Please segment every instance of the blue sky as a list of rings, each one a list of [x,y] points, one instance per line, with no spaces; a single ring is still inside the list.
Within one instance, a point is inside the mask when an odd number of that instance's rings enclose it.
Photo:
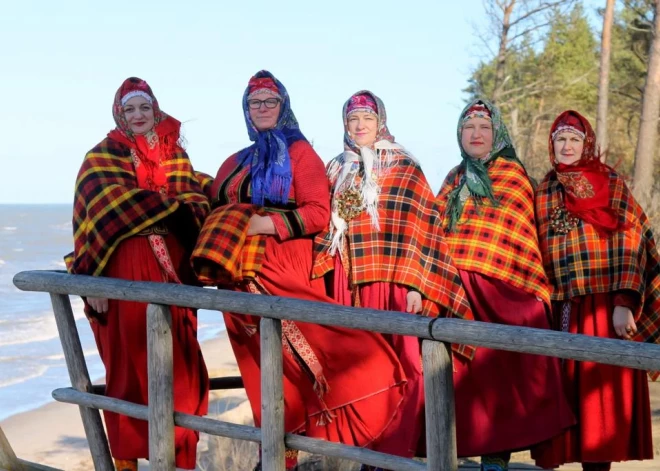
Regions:
[[[249,144],[241,108],[242,93],[251,75],[261,69],[268,69],[285,84],[292,98],[292,106],[303,130],[325,162],[342,151],[341,109],[344,101],[357,90],[370,89],[384,100],[389,115],[388,126],[399,142],[418,157],[433,189],[437,190],[446,172],[460,161],[455,134],[469,72],[480,62],[480,45],[473,26],[485,22],[481,0],[441,1],[290,1],[272,2],[186,1],[145,1],[24,0],[5,3],[0,20],[0,89],[3,93],[0,122],[4,144],[0,149],[0,203],[71,203],[76,175],[83,157],[114,125],[110,109],[115,91],[126,77],[138,76],[149,82],[163,110],[182,121],[194,168],[214,174],[226,157]]]

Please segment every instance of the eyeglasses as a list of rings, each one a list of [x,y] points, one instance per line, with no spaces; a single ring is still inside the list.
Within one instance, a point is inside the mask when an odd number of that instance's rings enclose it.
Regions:
[[[270,98],[265,100],[253,99],[247,101],[248,105],[250,109],[257,110],[261,108],[263,103],[267,109],[275,109],[280,102],[279,98]]]

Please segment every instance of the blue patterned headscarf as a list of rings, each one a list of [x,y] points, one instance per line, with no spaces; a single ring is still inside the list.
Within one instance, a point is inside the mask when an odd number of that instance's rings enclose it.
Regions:
[[[255,143],[240,151],[237,157],[240,165],[250,165],[252,185],[252,203],[263,206],[266,199],[274,203],[287,203],[289,198],[292,176],[290,157],[288,149],[295,142],[306,139],[299,129],[298,123],[290,106],[290,99],[286,89],[270,72],[263,70],[256,73],[251,79],[245,91],[242,104],[249,137]],[[269,78],[275,83],[282,100],[279,117],[274,128],[264,131],[258,131],[250,117],[248,100],[254,80]]]

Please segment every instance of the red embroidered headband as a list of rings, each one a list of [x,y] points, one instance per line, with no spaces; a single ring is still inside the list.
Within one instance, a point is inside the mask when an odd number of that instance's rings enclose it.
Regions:
[[[269,77],[259,78],[252,77],[250,80],[248,85],[249,89],[248,99],[252,98],[254,95],[258,94],[265,93],[277,98],[282,98],[280,94],[277,86],[273,80]]]
[[[374,99],[368,94],[362,94],[358,95],[351,96],[347,109],[347,116],[353,113],[358,111],[371,113],[377,115],[377,105]]]
[[[481,118],[491,120],[491,116],[490,112],[486,106],[482,103],[475,103],[472,107],[471,106],[465,114],[463,119],[463,123],[471,119],[476,118]]]

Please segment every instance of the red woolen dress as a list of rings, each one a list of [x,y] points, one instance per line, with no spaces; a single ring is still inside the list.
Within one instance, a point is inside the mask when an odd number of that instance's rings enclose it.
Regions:
[[[497,205],[485,200],[480,204],[467,197],[463,211],[454,231],[448,232],[446,238],[452,259],[458,268],[476,320],[507,325],[551,329],[547,278],[544,272],[535,223],[533,189],[523,167],[518,161],[499,157],[486,164]],[[556,435],[576,421],[563,394],[561,365],[557,358],[482,348],[478,348],[472,362],[455,361],[454,385],[455,390],[458,456],[473,456],[503,453],[526,448]],[[437,202],[444,215],[450,194],[459,184],[464,172],[460,166],[450,172],[439,192]]]
[[[575,421],[563,395],[560,364],[556,358],[483,348],[477,348],[473,361],[466,362],[459,359],[454,364],[457,442],[458,456],[476,456],[523,449],[555,435]],[[546,306],[533,295],[495,278],[465,270],[460,270],[461,277],[466,292],[472,304],[475,320],[500,324],[547,329],[551,326]]]
[[[114,130],[107,138],[88,153],[78,176],[73,222],[74,228],[74,252],[67,257],[67,265],[71,273],[118,278],[123,280],[180,283],[195,283],[189,265],[189,254],[204,217],[208,211],[208,202],[195,176],[187,155],[181,148],[175,147],[170,155],[161,155],[158,142],[149,144],[141,135],[132,140]],[[109,300],[109,312],[99,315],[86,304],[86,312],[93,320],[91,325],[101,358],[106,368],[106,396],[146,405],[148,397],[146,303]],[[172,306],[174,410],[190,414],[203,415],[207,413],[209,383],[206,368],[197,339],[196,311]],[[104,411],[107,432],[112,455],[118,459],[131,460],[148,457],[148,422]],[[195,469],[198,433],[176,427],[175,431],[176,467]],[[155,127],[162,134],[169,130],[178,138],[179,123],[168,116]]]
[[[313,234],[324,228],[329,217],[329,196],[323,163],[308,142],[300,140],[289,147],[293,177],[288,205],[258,207],[251,204],[251,178],[248,166],[240,167],[234,155],[227,159],[219,170],[211,190],[211,198],[216,208],[207,220],[193,255],[193,263],[199,274],[213,266],[216,273],[232,271],[229,260],[254,256],[259,259],[251,276],[244,276],[247,270],[239,270],[232,276],[233,282],[219,285],[240,291],[332,303],[332,299],[327,296],[323,279],[311,279]],[[401,401],[406,380],[396,354],[382,336],[368,332],[283,320],[285,431],[357,446],[366,446],[379,437],[390,423]],[[257,426],[261,424],[259,317],[224,312],[224,319]],[[278,234],[272,236],[245,237],[250,215],[256,212],[270,215]],[[213,283],[221,278],[216,275],[201,276],[206,282]]]
[[[627,306],[633,313],[638,331],[633,340],[658,343],[660,320],[660,261],[649,221],[620,176],[608,167],[597,162],[569,168],[570,181],[559,170],[552,170],[537,188],[536,207],[538,216],[539,234],[545,267],[551,281],[555,329],[573,333],[620,340],[613,327],[614,306]],[[653,458],[652,426],[647,371],[596,363],[565,360],[566,394],[579,422],[557,437],[538,446],[531,452],[539,466],[552,467],[571,462],[604,463]],[[576,183],[589,184],[593,191],[588,195],[603,195],[598,222],[606,221],[607,214],[614,214],[616,229],[606,233],[582,216],[560,227],[557,223],[557,208],[565,209],[564,202],[568,194],[573,195]],[[589,127],[587,143],[595,147],[595,136]],[[578,191],[578,201],[592,202]]]
[[[572,462],[612,462],[649,459],[653,459],[653,448],[648,379],[645,371],[595,363],[564,360],[564,369],[566,376],[566,394],[579,422],[557,437],[535,448],[532,453],[538,465],[549,468]],[[570,303],[570,311],[567,332],[605,338],[619,339],[614,330],[611,319],[615,304],[631,307],[634,312],[636,301],[633,295],[599,293],[580,297]],[[557,330],[561,330],[559,323],[563,316],[562,308],[564,303],[554,303]]]
[[[422,315],[472,318],[457,272],[446,255],[447,248],[443,241],[433,194],[418,164],[401,147],[385,151],[378,149],[375,154],[388,168],[379,178],[378,214],[379,230],[375,229],[370,214],[352,200],[350,184],[359,187],[364,177],[362,172],[356,175],[354,183],[349,180],[338,183],[338,176],[350,163],[346,154],[342,154],[329,163],[327,172],[335,195],[336,208],[355,205],[360,208],[348,219],[343,242],[333,256],[331,248],[334,236],[332,230],[321,234],[316,239],[315,276],[327,275],[331,277],[333,298],[344,305],[391,311],[406,312],[409,291],[418,291],[422,298]],[[411,458],[417,453],[424,423],[424,392],[419,338],[397,335],[383,335],[396,353],[405,373],[407,381],[404,398],[395,418],[382,437],[373,444],[374,450]],[[472,354],[459,347],[459,351],[469,358]]]
[[[144,303],[109,300],[109,312],[91,325],[101,357],[106,369],[106,396],[146,405],[148,400],[146,307]],[[171,306],[173,345],[173,384],[174,410],[188,414],[206,415],[208,406],[208,376],[197,337],[197,319],[195,310]],[[104,272],[105,276],[133,281],[163,281],[161,269],[146,236],[135,236],[122,241],[112,256]],[[105,422],[112,454],[116,459],[149,458],[148,422],[104,410]],[[195,469],[198,433],[175,426],[175,447],[177,468]],[[173,234],[165,237],[169,254],[175,266],[186,266],[189,256]]]

